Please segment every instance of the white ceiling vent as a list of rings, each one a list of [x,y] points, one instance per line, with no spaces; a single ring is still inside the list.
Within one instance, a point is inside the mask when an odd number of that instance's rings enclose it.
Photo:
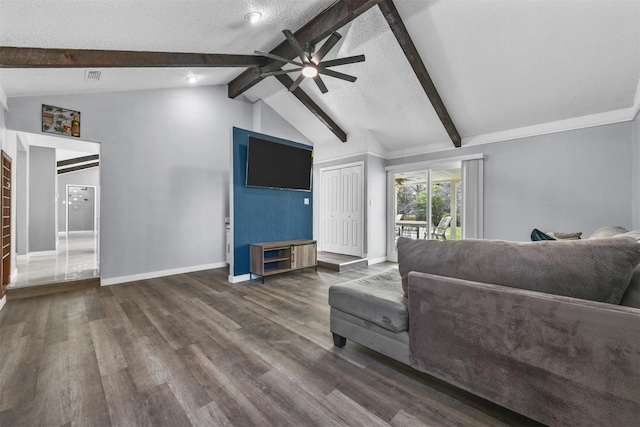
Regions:
[[[101,75],[101,71],[90,70],[86,70],[84,80],[87,81],[96,82],[100,80]]]

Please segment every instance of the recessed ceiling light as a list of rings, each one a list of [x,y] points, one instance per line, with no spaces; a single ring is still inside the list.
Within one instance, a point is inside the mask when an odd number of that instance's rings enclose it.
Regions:
[[[260,20],[262,16],[263,15],[259,12],[257,11],[254,11],[247,13],[244,18],[247,21],[253,24]]]
[[[198,76],[192,73],[188,73],[188,74],[185,79],[188,82],[193,84],[194,83],[198,80]]]

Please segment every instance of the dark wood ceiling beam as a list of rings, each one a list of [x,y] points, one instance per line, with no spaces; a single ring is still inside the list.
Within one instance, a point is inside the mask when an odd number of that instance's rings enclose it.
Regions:
[[[0,46],[0,68],[85,68],[90,67],[101,68],[124,67],[244,67],[258,68],[267,64],[271,61],[261,56],[245,55],[217,54],[124,51],[70,49],[53,49]]]
[[[461,147],[461,138],[439,95],[435,86],[396,8],[392,0],[384,0],[379,3],[379,7],[390,27],[400,46],[405,54],[424,90],[453,143],[457,147]]]
[[[293,34],[302,46],[307,42],[318,43],[334,32],[382,1],[383,0],[338,0]],[[273,61],[264,67],[245,70],[242,74],[230,82],[228,86],[228,94],[230,98],[235,98],[262,80],[261,74],[279,69],[284,63],[277,61]],[[269,53],[291,59],[298,57],[289,42],[285,40]]]
[[[295,97],[306,107],[332,132],[343,142],[347,142],[347,136],[345,132],[312,100],[308,94],[299,87],[292,92]],[[294,82],[287,74],[274,76],[288,89]]]
[[[74,158],[69,159],[65,160],[57,161],[57,167],[69,166],[70,165],[87,162],[95,160],[99,160],[99,156],[100,155],[96,154],[95,155],[91,155]]]
[[[90,163],[71,167],[57,170],[57,174],[63,174],[76,171],[97,167],[99,166],[99,162],[93,162],[95,163]]]

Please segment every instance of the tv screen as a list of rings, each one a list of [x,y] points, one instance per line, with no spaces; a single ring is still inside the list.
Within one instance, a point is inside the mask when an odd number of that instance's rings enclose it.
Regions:
[[[311,191],[313,154],[311,149],[304,148],[266,140],[254,137],[249,137],[246,178],[246,186]]]

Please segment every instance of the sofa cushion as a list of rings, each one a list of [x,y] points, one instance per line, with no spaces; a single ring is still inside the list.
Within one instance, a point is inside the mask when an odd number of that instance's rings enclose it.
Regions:
[[[595,239],[612,237],[618,234],[625,233],[629,231],[623,227],[619,226],[608,225],[598,228],[590,237],[590,239]]]
[[[401,278],[397,269],[393,268],[384,272],[338,285],[334,285],[329,288],[329,302],[330,306],[346,313],[350,314],[393,332],[400,332],[408,330],[408,315],[401,284]]]
[[[640,309],[640,265],[634,271],[630,281],[630,283],[621,300],[620,305],[631,307],[638,308]]]
[[[609,303],[618,304],[629,284],[633,271],[640,262],[640,244],[629,238],[532,242],[517,242],[482,240],[437,241],[433,240],[413,240],[401,237],[398,241],[399,270],[405,295],[407,295],[407,276],[410,271],[415,271],[541,292]]]

